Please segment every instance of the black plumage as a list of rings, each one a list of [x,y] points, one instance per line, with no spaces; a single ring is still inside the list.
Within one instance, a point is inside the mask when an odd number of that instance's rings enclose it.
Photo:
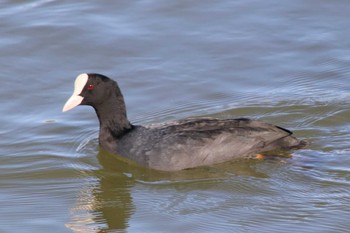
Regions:
[[[76,88],[82,89],[79,94],[76,90],[71,99],[79,96],[79,103],[71,104],[69,99],[64,108],[64,112],[78,105],[91,105],[95,110],[100,123],[99,141],[102,148],[112,153],[125,157],[145,166],[159,170],[171,171],[218,163],[240,158],[249,157],[269,151],[299,149],[307,145],[306,141],[296,139],[289,130],[268,123],[242,118],[237,119],[193,118],[159,124],[154,124],[146,126],[132,125],[128,120],[123,96],[116,82],[101,74],[81,74],[76,81]]]

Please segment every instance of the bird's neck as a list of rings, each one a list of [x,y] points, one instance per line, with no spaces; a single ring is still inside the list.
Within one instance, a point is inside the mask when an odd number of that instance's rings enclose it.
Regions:
[[[124,100],[121,98],[110,98],[109,100],[103,103],[96,108],[94,107],[100,123],[100,127],[99,138],[100,144],[104,149],[108,150],[113,151],[117,150],[117,143],[120,138],[133,128],[133,127],[130,123],[127,118],[126,110]]]

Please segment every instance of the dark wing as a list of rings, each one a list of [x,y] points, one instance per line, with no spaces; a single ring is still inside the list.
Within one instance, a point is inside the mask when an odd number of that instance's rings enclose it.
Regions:
[[[149,129],[153,132],[148,135],[143,152],[149,159],[149,166],[153,167],[160,170],[178,170],[186,168],[223,162],[231,160],[235,158],[240,158],[253,155],[262,151],[279,149],[280,141],[286,138],[290,138],[291,132],[282,128],[263,122],[250,120],[245,118],[235,119],[195,118],[197,119],[186,119],[170,123],[158,125],[152,125]],[[147,145],[152,145],[149,149]]]
[[[217,134],[224,132],[229,132],[233,133],[235,132],[241,136],[254,137],[264,136],[265,141],[273,141],[277,139],[292,135],[292,132],[286,129],[270,124],[260,121],[256,121],[245,118],[231,119],[202,118],[192,119],[190,118],[171,123],[168,125],[163,125],[164,129],[169,129],[169,131],[180,133],[193,132],[191,133],[200,132],[207,132],[210,136],[210,133]]]

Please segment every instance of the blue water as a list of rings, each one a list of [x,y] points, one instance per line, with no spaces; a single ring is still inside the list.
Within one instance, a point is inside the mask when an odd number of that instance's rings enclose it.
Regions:
[[[0,142],[0,232],[270,232],[347,232],[349,228],[350,178],[349,110],[350,70],[348,15],[349,2],[344,0],[334,1],[219,1],[74,1],[43,0],[26,2],[2,1],[0,15],[1,113]],[[312,142],[311,147],[293,153],[293,157],[258,161],[241,161],[173,173],[156,172],[121,161],[113,156],[99,151],[97,136],[98,122],[92,108],[80,107],[66,113],[61,112],[64,103],[71,94],[75,77],[82,72],[99,72],[117,80],[125,97],[130,121],[139,124],[162,122],[191,116],[248,117],[276,124],[293,130],[298,138],[306,138]]]

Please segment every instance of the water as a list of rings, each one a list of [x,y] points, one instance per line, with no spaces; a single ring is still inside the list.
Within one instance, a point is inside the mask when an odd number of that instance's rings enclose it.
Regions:
[[[350,147],[349,140],[350,126],[349,79],[350,69],[348,17],[349,2],[344,0],[330,1],[317,0],[307,1],[173,1],[66,1],[43,0],[39,1],[2,1],[0,16],[1,111],[0,144],[0,232],[283,232],[347,232],[350,227]],[[172,173],[155,172],[128,163],[99,150],[97,138],[98,124],[94,112],[89,107],[80,107],[65,114],[61,113],[62,106],[71,93],[75,76],[83,72],[99,72],[118,80],[125,97],[130,121],[139,124],[159,122],[193,116],[248,117],[274,123],[293,130],[296,136],[309,139],[312,143],[311,147],[293,153],[293,157],[259,161],[241,161]]]

